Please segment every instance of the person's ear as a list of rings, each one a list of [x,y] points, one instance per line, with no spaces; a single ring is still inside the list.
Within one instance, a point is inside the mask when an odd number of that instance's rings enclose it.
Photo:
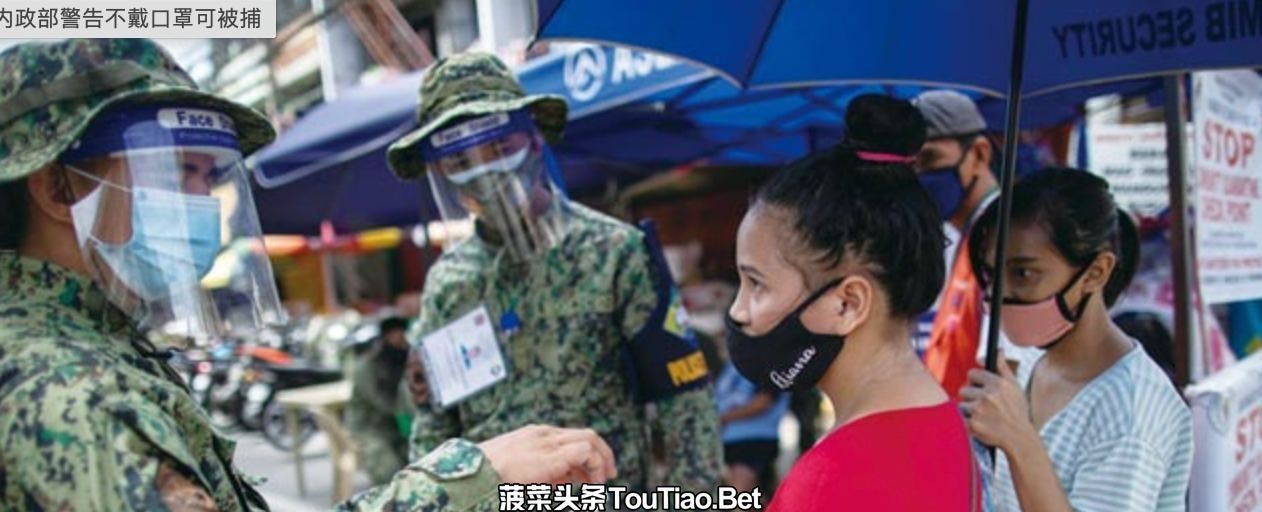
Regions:
[[[992,149],[988,139],[983,136],[976,136],[972,141],[964,150],[966,153],[965,163],[961,165],[960,172],[961,183],[966,187],[975,180],[983,173],[990,172],[989,168]]]
[[[871,314],[876,296],[875,286],[866,276],[852,276],[845,279],[823,295],[803,315],[803,323],[811,332],[826,333],[841,336],[849,335],[865,323]]]
[[[970,149],[974,153],[975,160],[978,164],[987,168],[992,161],[994,148],[993,148],[989,138],[983,135],[978,135],[974,140]]]
[[[1117,262],[1117,258],[1115,254],[1111,252],[1103,252],[1091,262],[1083,277],[1083,281],[1082,285],[1084,294],[1088,293],[1095,294],[1100,293],[1106,286],[1115,268]]]
[[[72,223],[69,182],[66,176],[50,165],[30,175],[27,180],[27,192],[33,213],[53,220],[57,222],[68,224]]]

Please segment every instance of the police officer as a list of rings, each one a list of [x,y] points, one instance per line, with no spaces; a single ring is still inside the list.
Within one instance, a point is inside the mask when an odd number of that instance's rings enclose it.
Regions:
[[[234,329],[249,330],[278,317],[280,311],[262,242],[242,158],[272,140],[274,133],[267,121],[252,110],[197,90],[188,75],[152,41],[138,39],[26,42],[0,52],[0,389],[0,504],[26,510],[259,510],[267,504],[232,464],[234,444],[213,431],[205,414],[166,362],[172,343],[215,336]],[[524,428],[477,445],[458,439],[449,440],[401,473],[387,486],[376,488],[345,505],[349,509],[381,509],[386,502],[403,509],[494,509],[497,482],[599,481],[613,474],[612,454],[593,432],[542,427]],[[235,272],[208,278],[221,251],[239,254]],[[219,280],[215,294],[204,291],[202,281]]]
[[[424,350],[448,337],[467,339],[455,330],[469,314],[485,315],[495,342],[461,354],[467,366],[473,357],[503,362],[503,379],[450,402],[436,381],[461,370],[444,358],[426,352],[423,361],[431,382],[428,403],[419,408],[412,430],[412,456],[424,453],[451,436],[482,440],[530,423],[591,427],[618,453],[619,484],[638,490],[650,486],[650,455],[646,404],[654,404],[665,439],[668,472],[660,484],[713,492],[719,481],[722,457],[717,413],[703,357],[689,331],[686,318],[658,248],[651,249],[645,232],[568,200],[555,178],[559,175],[547,143],[558,141],[566,121],[567,105],[560,97],[526,95],[512,73],[494,55],[467,53],[442,58],[426,73],[421,86],[417,129],[388,148],[388,162],[400,178],[427,178],[448,233],[471,232],[468,238],[445,245],[444,253],[428,273],[412,344]]]

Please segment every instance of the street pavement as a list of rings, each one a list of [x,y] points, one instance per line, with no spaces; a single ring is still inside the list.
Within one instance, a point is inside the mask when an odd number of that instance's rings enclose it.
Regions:
[[[235,461],[240,470],[250,475],[263,477],[267,480],[258,489],[267,500],[272,510],[283,512],[299,512],[326,511],[332,509],[333,471],[326,437],[320,433],[315,434],[303,449],[303,465],[306,491],[305,495],[299,493],[293,456],[290,452],[278,450],[266,441],[259,433],[242,433],[229,434],[237,442]],[[356,491],[366,489],[371,485],[367,475],[361,472],[356,478]]]

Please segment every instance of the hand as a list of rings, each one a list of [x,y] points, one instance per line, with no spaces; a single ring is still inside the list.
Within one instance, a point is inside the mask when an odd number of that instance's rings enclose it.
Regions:
[[[591,429],[572,429],[538,425],[530,425],[485,441],[479,447],[503,483],[531,484],[546,483],[550,484],[581,483],[603,484],[608,480],[617,476],[613,453],[609,446]]]
[[[408,354],[405,376],[408,388],[413,398],[413,403],[418,407],[424,405],[428,399],[428,385],[420,359],[420,352],[413,348]]]
[[[967,417],[967,425],[972,435],[987,445],[1009,451],[1013,443],[1035,433],[1030,419],[1029,406],[1023,392],[1010,367],[1001,358],[997,374],[981,369],[973,369],[968,373],[969,383],[960,390],[961,406]]]

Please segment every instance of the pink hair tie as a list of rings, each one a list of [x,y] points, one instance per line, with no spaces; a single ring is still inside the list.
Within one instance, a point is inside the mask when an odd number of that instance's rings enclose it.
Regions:
[[[856,155],[862,160],[877,163],[894,163],[909,164],[915,162],[915,157],[888,153],[860,151],[856,151]]]

